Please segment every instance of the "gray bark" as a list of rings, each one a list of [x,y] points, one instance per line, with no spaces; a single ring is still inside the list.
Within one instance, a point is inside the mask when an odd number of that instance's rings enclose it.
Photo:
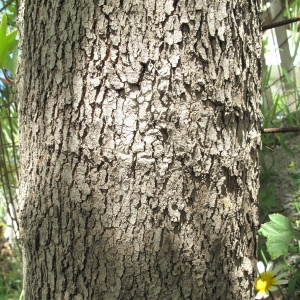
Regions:
[[[24,252],[25,299],[76,299],[249,299],[254,296],[253,281],[255,274],[258,174],[260,76],[259,71],[260,49],[260,30],[258,4],[256,0],[148,1],[125,0],[121,1],[74,1],[24,1],[22,38],[22,59],[20,67],[19,98],[21,157],[20,210],[21,236]]]

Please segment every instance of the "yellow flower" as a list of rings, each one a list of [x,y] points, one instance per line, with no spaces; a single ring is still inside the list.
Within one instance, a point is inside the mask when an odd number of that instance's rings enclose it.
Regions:
[[[259,274],[255,282],[255,288],[258,292],[256,295],[255,299],[258,299],[267,298],[269,295],[270,290],[272,292],[278,289],[277,285],[286,284],[288,283],[288,280],[280,279],[286,275],[286,273],[284,273],[278,274],[282,267],[278,265],[274,269],[273,266],[273,262],[268,263],[266,269],[264,265],[261,261],[257,263],[257,267]]]

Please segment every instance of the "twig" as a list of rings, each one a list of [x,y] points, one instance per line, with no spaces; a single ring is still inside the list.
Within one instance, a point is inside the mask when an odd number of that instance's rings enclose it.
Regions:
[[[5,80],[7,79],[0,78],[0,82],[1,81],[6,84],[10,85],[14,84],[14,82],[10,80]]]
[[[5,78],[6,79],[0,78],[1,81],[9,85],[13,85],[15,83],[14,80],[13,80],[10,78],[8,76],[5,69],[2,69],[3,74]]]
[[[284,132],[282,133],[289,132],[300,132],[300,127],[288,127],[284,128],[267,128],[261,129],[261,133],[263,134],[268,133],[277,133]]]
[[[1,6],[0,12],[4,11],[6,8],[14,2],[14,0],[12,0],[8,2],[2,7]]]
[[[290,24],[295,22],[300,21],[300,16],[296,16],[298,17],[291,18],[286,20],[284,20],[277,22],[262,26],[262,31],[263,31],[274,28],[285,25]]]

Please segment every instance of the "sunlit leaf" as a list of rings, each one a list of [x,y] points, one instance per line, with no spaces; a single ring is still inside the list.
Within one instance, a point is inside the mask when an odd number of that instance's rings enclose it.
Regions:
[[[282,255],[286,255],[288,252],[288,247],[292,239],[296,238],[300,239],[299,232],[294,229],[290,220],[284,216],[280,214],[270,214],[269,217],[271,221],[262,225],[258,232],[261,235],[267,238],[267,249],[271,257],[271,259],[275,259]]]
[[[3,14],[1,23],[0,28],[0,68],[4,68],[7,60],[10,53],[14,51],[18,44],[18,42],[16,39],[17,34],[17,30],[15,30],[7,34],[7,18],[6,14]]]
[[[12,75],[14,78],[15,76],[17,67],[18,57],[18,47],[15,47],[12,53],[12,56],[8,55],[7,59],[5,63],[4,68],[9,71]]]

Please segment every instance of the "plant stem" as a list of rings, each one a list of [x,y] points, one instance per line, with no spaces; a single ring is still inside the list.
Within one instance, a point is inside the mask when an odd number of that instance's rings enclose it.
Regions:
[[[20,295],[19,300],[21,300],[23,298],[23,294],[24,290],[22,288],[22,291]]]
[[[283,300],[286,300],[286,298],[283,293],[281,288],[280,287],[279,285],[278,288],[278,289],[281,294],[283,298]]]
[[[262,249],[260,249],[261,255],[264,261],[264,264],[267,265],[267,261],[268,262],[266,258]]]

